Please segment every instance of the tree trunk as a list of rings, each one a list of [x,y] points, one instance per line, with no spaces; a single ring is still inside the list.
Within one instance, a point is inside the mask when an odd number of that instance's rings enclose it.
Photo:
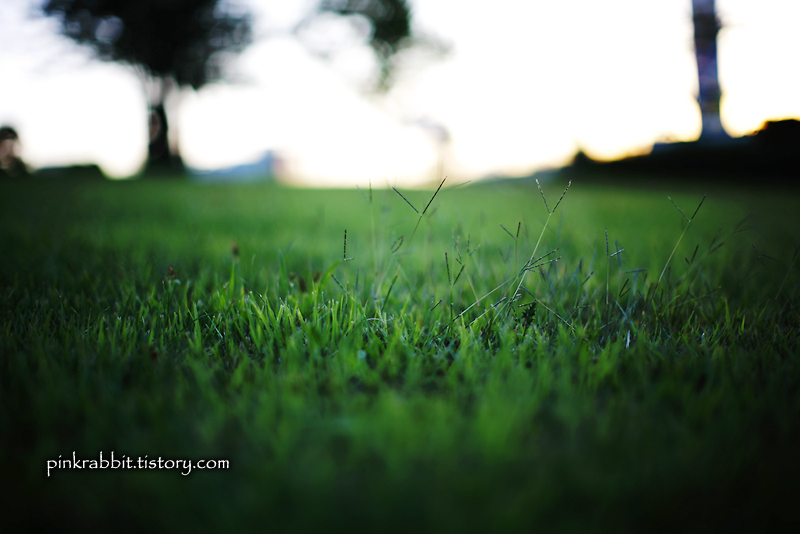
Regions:
[[[170,150],[168,133],[169,129],[167,117],[164,107],[163,100],[150,108],[149,128],[150,132],[150,140],[148,150],[148,160],[146,168],[147,173],[162,176],[168,175],[181,176],[185,174],[185,169],[180,154],[173,154]]]

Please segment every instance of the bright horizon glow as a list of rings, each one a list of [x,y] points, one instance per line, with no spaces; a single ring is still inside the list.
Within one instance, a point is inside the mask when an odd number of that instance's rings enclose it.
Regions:
[[[396,85],[385,97],[365,97],[358,91],[374,62],[364,46],[353,44],[328,64],[311,56],[299,41],[284,35],[305,11],[309,1],[279,2],[241,0],[253,10],[256,35],[262,36],[231,65],[234,83],[209,85],[198,91],[184,90],[167,103],[172,133],[188,166],[210,169],[252,162],[269,149],[284,155],[293,182],[310,185],[343,186],[368,183],[414,186],[435,181],[440,157],[444,153],[444,173],[454,179],[474,179],[492,173],[518,175],[567,163],[579,147],[595,158],[612,159],[649,150],[654,142],[693,140],[700,135],[700,114],[695,99],[697,84],[692,41],[691,0],[658,3],[633,0],[539,2],[497,0],[488,11],[483,4],[453,0],[419,0],[412,2],[415,26],[451,43],[453,51],[445,60],[421,62],[413,51],[402,57]],[[146,99],[135,75],[123,66],[93,61],[88,53],[57,34],[56,20],[26,17],[31,1],[4,0],[0,8],[0,124],[11,124],[20,132],[23,159],[33,168],[97,162],[111,177],[131,176],[141,169],[147,153]],[[800,50],[800,3],[789,0],[716,0],[723,27],[718,40],[723,124],[731,135],[743,135],[758,129],[767,119],[800,118],[800,69],[794,68],[796,50]],[[422,123],[441,124],[451,135],[450,145],[442,148]]]

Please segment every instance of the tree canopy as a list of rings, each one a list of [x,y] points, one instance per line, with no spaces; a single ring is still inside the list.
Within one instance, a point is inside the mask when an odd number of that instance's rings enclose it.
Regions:
[[[367,21],[372,31],[367,41],[375,53],[380,64],[380,72],[378,82],[378,88],[382,90],[388,89],[391,84],[392,71],[394,66],[392,60],[395,54],[412,43],[412,36],[411,23],[412,14],[406,0],[321,0],[317,10],[320,13],[331,13],[346,17],[359,17]]]
[[[101,59],[127,63],[144,69],[153,78],[172,79],[180,85],[198,88],[221,77],[221,58],[226,53],[239,52],[253,40],[249,14],[233,14],[222,9],[220,0],[47,0],[42,7],[44,14],[60,16],[62,33],[77,42],[91,46]]]
[[[344,16],[360,16],[366,18],[373,30],[369,40],[370,45],[380,56],[388,56],[398,51],[401,47],[411,36],[411,11],[405,0],[322,0],[319,7],[319,12],[329,12]]]

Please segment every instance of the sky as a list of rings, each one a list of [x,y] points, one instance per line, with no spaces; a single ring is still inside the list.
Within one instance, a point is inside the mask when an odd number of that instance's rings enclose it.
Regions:
[[[521,175],[567,163],[579,148],[595,159],[609,159],[646,152],[655,142],[693,140],[700,134],[700,113],[695,100],[697,81],[692,43],[691,0],[495,0],[491,3],[468,0],[411,0],[414,32],[435,36],[450,49],[444,58],[413,49],[399,56],[395,85],[383,96],[364,90],[376,66],[372,53],[350,24],[343,20],[327,23],[321,33],[300,41],[290,31],[309,11],[315,0],[237,0],[254,15],[255,42],[227,66],[228,81],[174,94],[167,104],[173,141],[190,167],[212,169],[256,161],[269,149],[282,155],[287,180],[303,185],[348,186],[370,182],[414,186],[432,183],[441,175],[467,181],[489,175]],[[147,102],[138,77],[126,66],[96,61],[89,51],[58,35],[58,22],[30,14],[39,0],[0,0],[0,123],[14,126],[20,135],[23,159],[33,168],[97,162],[109,177],[125,178],[140,172],[147,153]],[[759,129],[766,120],[800,118],[800,68],[796,67],[800,44],[800,2],[793,0],[716,0],[723,27],[718,39],[722,123],[731,135],[744,135]],[[337,43],[336,52],[326,60],[311,52],[316,41]]]

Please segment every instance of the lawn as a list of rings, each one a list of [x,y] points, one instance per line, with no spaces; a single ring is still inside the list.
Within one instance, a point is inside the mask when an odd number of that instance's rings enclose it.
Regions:
[[[0,512],[16,529],[62,531],[92,529],[179,531],[213,530],[501,532],[781,531],[797,520],[800,431],[800,356],[798,352],[800,197],[793,191],[711,188],[620,189],[576,179],[564,196],[565,184],[448,184],[439,191],[349,190],[299,190],[272,184],[222,186],[173,181],[108,182],[36,180],[0,183],[0,471],[7,487]],[[111,458],[192,460],[195,469],[66,469],[62,460]],[[229,461],[227,468],[199,469],[197,461]]]

